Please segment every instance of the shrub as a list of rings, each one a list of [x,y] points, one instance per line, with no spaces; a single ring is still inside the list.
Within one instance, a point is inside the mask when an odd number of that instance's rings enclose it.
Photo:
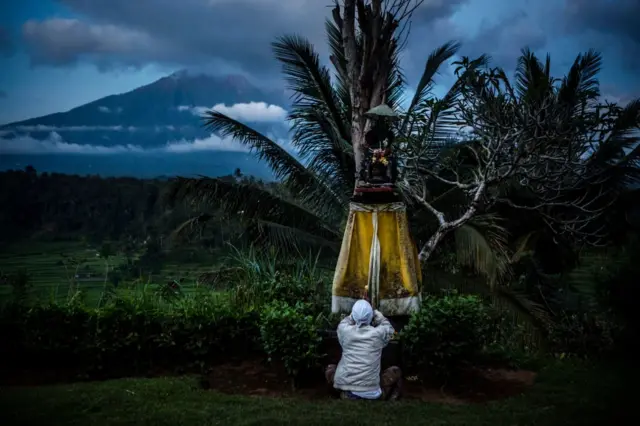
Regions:
[[[612,317],[603,313],[566,313],[555,323],[549,329],[548,338],[551,350],[557,354],[572,355],[582,357],[596,357],[604,355],[613,350],[617,335],[621,332],[621,327]]]
[[[315,318],[305,312],[305,307],[301,302],[294,305],[281,301],[276,301],[266,306],[263,310],[260,325],[260,333],[264,350],[271,360],[281,361],[290,376],[297,379],[302,372],[310,370],[316,367],[321,356],[319,352],[322,339],[317,330]]]
[[[0,314],[0,329],[5,337],[1,353],[3,366],[50,369],[64,367],[92,377],[108,377],[133,374],[141,374],[157,369],[171,369],[178,370],[202,368],[209,364],[236,356],[246,356],[259,351],[259,314],[254,311],[239,311],[218,299],[207,297],[185,298],[172,307],[159,309],[156,304],[138,297],[125,298],[117,297],[98,309],[87,308],[79,303],[42,305],[29,308],[13,305],[5,307]]]
[[[420,374],[428,373],[438,376],[446,376],[456,372],[479,356],[487,340],[490,324],[490,309],[477,296],[452,294],[441,297],[428,297],[424,300],[420,310],[412,315],[407,325],[402,331],[400,335],[403,346],[405,362],[409,368]]]
[[[305,310],[313,314],[317,314],[323,311],[330,299],[330,295],[327,290],[328,288],[322,280],[311,277],[295,277],[289,274],[277,272],[273,277],[268,278],[265,284],[265,292],[266,300],[271,301],[280,301],[285,302],[289,305],[295,305],[298,303],[302,303]]]
[[[534,325],[521,321],[512,311],[494,308],[490,310],[490,316],[489,331],[481,359],[484,364],[511,368],[515,369],[532,367],[536,367],[543,334]]]
[[[15,304],[25,304],[28,300],[33,288],[28,271],[23,268],[16,272],[8,275],[0,273],[0,285],[8,285],[11,289],[12,299]]]

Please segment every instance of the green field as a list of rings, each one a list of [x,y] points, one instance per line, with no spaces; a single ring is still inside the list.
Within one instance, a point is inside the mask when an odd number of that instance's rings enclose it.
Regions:
[[[126,379],[65,385],[0,389],[0,409],[7,424],[16,425],[151,425],[155,426],[170,425],[315,425],[319,426],[340,425],[363,425],[502,426],[544,425],[549,426],[634,425],[631,392],[624,393],[623,379],[629,373],[608,367],[592,367],[565,362],[551,365],[542,371],[536,384],[523,395],[504,400],[481,404],[451,404],[402,401],[396,403],[319,400],[310,401],[295,397],[283,398],[232,396],[199,389],[196,378],[186,377],[180,378]]]
[[[105,288],[105,280],[109,286],[109,281],[106,277],[107,266],[110,274],[120,265],[126,262],[125,256],[119,252],[109,257],[108,264],[99,254],[99,248],[80,242],[24,242],[0,247],[0,274],[13,274],[21,270],[27,272],[33,297],[58,299],[67,297],[71,286],[75,282],[78,288],[85,293],[88,302],[97,301]],[[159,273],[154,275],[144,274],[134,281],[140,284],[160,284],[176,279],[184,278],[183,288],[188,291],[195,288],[197,278],[201,273],[213,271],[216,264],[220,265],[220,259],[211,256],[211,260],[199,263],[179,262],[168,260],[163,264]],[[11,295],[11,287],[0,285],[0,301]],[[118,286],[123,289],[131,286],[132,282],[123,282]],[[78,260],[78,264],[70,264],[71,257]]]

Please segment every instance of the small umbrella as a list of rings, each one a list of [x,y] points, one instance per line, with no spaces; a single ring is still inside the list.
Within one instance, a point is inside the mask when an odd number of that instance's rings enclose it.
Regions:
[[[365,115],[378,117],[382,117],[394,119],[398,119],[398,114],[396,114],[392,108],[385,104],[381,104],[371,109],[365,113]]]

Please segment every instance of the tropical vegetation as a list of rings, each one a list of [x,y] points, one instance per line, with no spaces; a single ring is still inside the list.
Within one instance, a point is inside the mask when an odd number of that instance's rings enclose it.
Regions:
[[[577,56],[566,76],[552,77],[550,56],[543,61],[528,49],[523,50],[511,79],[500,67],[492,67],[490,57],[458,58],[455,82],[443,97],[434,96],[435,77],[442,66],[456,57],[460,44],[448,42],[431,52],[412,98],[406,98],[407,86],[398,59],[402,33],[397,33],[389,58],[385,101],[401,118],[395,127],[398,142],[395,149],[400,161],[399,187],[410,210],[411,226],[427,274],[443,266],[450,271],[467,270],[485,278],[492,295],[539,325],[548,323],[558,308],[548,301],[558,297],[558,287],[550,283],[595,247],[617,241],[634,225],[628,221],[634,185],[638,185],[640,99],[621,106],[601,100],[598,81],[602,56],[593,50]],[[353,96],[349,85],[347,51],[338,7],[333,20],[325,21],[332,69],[324,65],[311,42],[299,36],[283,36],[273,43],[273,49],[293,96],[288,118],[291,128],[291,142],[298,154],[291,154],[275,142],[244,124],[212,109],[203,118],[211,130],[249,147],[271,167],[282,183],[275,191],[245,182],[226,182],[213,178],[179,178],[173,183],[174,198],[195,200],[202,205],[220,205],[229,212],[241,212],[247,226],[256,230],[256,246],[276,246],[283,250],[294,245],[337,249],[355,182],[357,149],[352,138]]]
[[[606,409],[621,403],[589,377],[584,359],[602,363],[633,354],[640,324],[636,313],[639,236],[640,99],[621,106],[603,101],[598,87],[602,57],[592,50],[577,56],[565,77],[551,75],[551,61],[524,48],[511,77],[487,56],[460,58],[458,42],[445,43],[430,54],[412,97],[399,60],[407,32],[402,23],[421,1],[344,0],[325,24],[332,68],[325,65],[311,42],[298,35],[282,36],[271,45],[293,97],[288,117],[295,154],[243,123],[214,110],[205,113],[205,124],[214,132],[249,148],[271,167],[278,182],[266,183],[236,173],[232,176],[162,180],[108,179],[39,173],[32,168],[0,174],[3,227],[0,268],[18,239],[36,252],[23,255],[51,265],[34,242],[84,239],[81,250],[95,257],[91,263],[59,252],[58,266],[64,271],[70,288],[47,299],[35,293],[30,270],[0,271],[4,294],[0,322],[5,338],[0,354],[0,380],[22,379],[57,371],[57,380],[101,379],[135,375],[198,374],[202,387],[216,385],[216,368],[233,370],[250,362],[249,379],[268,367],[265,381],[252,391],[283,390],[272,383],[303,385],[305,376],[317,379],[335,354],[332,332],[341,318],[328,314],[331,277],[362,155],[363,134],[372,125],[365,113],[370,108],[384,103],[396,112],[394,151],[399,161],[398,189],[408,208],[411,229],[423,267],[424,302],[389,347],[400,349],[406,372],[421,392],[486,370],[546,366],[531,394],[477,409],[446,409],[452,424],[467,424],[482,418],[488,424],[547,424],[613,421]],[[53,406],[78,408],[76,398],[89,404],[82,413],[101,413],[100,392],[145,422],[157,411],[180,423],[213,413],[239,425],[237,408],[277,410],[271,402],[193,395],[191,379],[131,380],[102,385],[72,385],[57,399],[46,391],[12,390],[13,401],[34,401],[42,393]],[[209,264],[193,280],[161,273],[169,262]],[[456,64],[455,81],[443,97],[434,95],[435,76],[448,61]],[[297,424],[314,423],[305,406],[300,411],[279,400],[278,414]],[[330,404],[316,413],[343,420],[360,414]],[[132,408],[129,398],[138,395],[162,391],[160,399]],[[88,300],[83,273],[98,281],[99,297]],[[406,404],[407,422],[431,413],[431,409]],[[186,405],[180,415],[165,408],[173,397]],[[217,400],[233,408],[207,411],[202,404]],[[398,422],[398,410],[381,411],[385,422]]]

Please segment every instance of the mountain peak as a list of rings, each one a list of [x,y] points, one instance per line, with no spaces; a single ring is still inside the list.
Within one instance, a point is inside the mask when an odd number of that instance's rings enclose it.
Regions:
[[[190,75],[189,74],[188,70],[184,69],[177,71],[169,75],[168,78],[175,80],[186,78]]]
[[[199,86],[203,88],[212,86],[221,87],[234,92],[238,95],[260,92],[263,92],[251,84],[247,78],[239,74],[217,75],[200,71],[183,69],[173,73],[139,89],[145,89],[162,87],[166,90],[175,90],[176,88],[188,86]]]
[[[171,126],[177,128],[183,126],[200,126],[199,117],[185,112],[179,107],[183,106],[204,107],[208,108],[218,104],[231,105],[239,103],[262,102],[269,104],[281,105],[285,99],[273,91],[264,91],[250,83],[248,79],[238,74],[221,75],[184,69],[175,72],[156,81],[122,94],[108,96],[75,108],[68,111],[8,124],[1,127],[6,128],[18,126],[47,126],[51,128],[75,128],[82,127],[127,128],[132,127],[149,128],[157,126]],[[75,136],[64,135],[68,140],[75,139]]]

